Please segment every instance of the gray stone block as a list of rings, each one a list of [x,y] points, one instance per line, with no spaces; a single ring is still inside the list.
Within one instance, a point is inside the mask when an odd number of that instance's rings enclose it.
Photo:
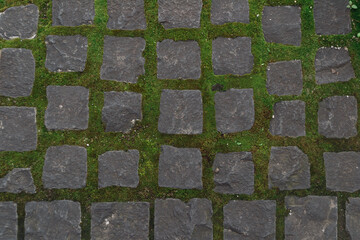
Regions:
[[[18,223],[17,208],[17,204],[13,202],[0,202],[0,240],[17,240],[18,238]]]
[[[211,10],[211,23],[216,25],[220,25],[228,23],[236,22],[245,23],[249,23],[249,5],[248,0],[214,0],[212,1]]]
[[[0,192],[18,193],[23,192],[32,194],[36,193],[36,189],[30,168],[15,168],[2,178],[0,178]]]
[[[142,30],[146,29],[146,21],[144,7],[144,0],[107,0],[107,6],[109,18],[107,25],[107,28],[114,30]]]
[[[94,18],[95,17],[94,0],[80,0],[82,1],[74,0],[52,0],[52,26],[76,26],[93,24]]]
[[[346,204],[346,229],[349,235],[351,240],[355,240],[360,239],[360,230],[359,226],[360,222],[360,198],[351,198],[351,196]]]

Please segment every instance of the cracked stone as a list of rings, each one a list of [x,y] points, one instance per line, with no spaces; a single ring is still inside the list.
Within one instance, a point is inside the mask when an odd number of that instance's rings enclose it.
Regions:
[[[146,29],[146,21],[144,7],[144,0],[107,0],[108,5],[107,6],[109,18],[107,25],[107,28],[114,30],[142,30]]]
[[[17,208],[17,204],[14,202],[0,202],[0,239],[3,240],[17,240],[18,238],[17,234],[18,230],[18,223]]]
[[[211,23],[216,25],[220,25],[228,23],[236,22],[245,23],[249,23],[249,5],[248,0],[214,0],[212,1],[211,14]]]
[[[36,189],[30,168],[15,168],[2,178],[0,178],[0,192],[18,193],[23,192],[34,194],[36,193]]]
[[[346,229],[352,240],[360,239],[360,230],[359,226],[360,222],[360,198],[354,198],[350,197],[349,199],[348,197],[348,202],[346,204]]]
[[[52,26],[75,26],[88,25],[93,24],[94,18],[95,17],[94,0],[52,0]]]

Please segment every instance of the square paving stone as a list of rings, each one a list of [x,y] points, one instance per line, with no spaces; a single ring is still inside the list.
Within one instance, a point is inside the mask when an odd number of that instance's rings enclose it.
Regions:
[[[48,105],[45,112],[45,124],[47,129],[52,130],[84,130],[88,128],[89,112],[88,101],[89,103],[89,90],[83,87],[79,86],[47,86],[47,93]]]
[[[306,136],[305,123],[305,102],[297,100],[291,101],[283,101],[275,103],[274,108],[274,113],[273,117],[270,122],[270,133],[273,135],[288,137],[292,137],[294,138],[302,136]]]
[[[159,21],[165,29],[180,28],[200,28],[200,17],[203,4],[201,0],[158,0],[158,19]]]
[[[360,239],[360,230],[359,226],[360,222],[360,198],[351,198],[351,196],[346,204],[346,229],[352,240]]]
[[[157,43],[157,77],[160,79],[199,79],[201,75],[201,66],[200,49],[199,44],[195,41],[175,41],[168,39]]]
[[[298,240],[308,239],[325,240],[337,240],[337,220],[338,216],[337,201],[337,197],[323,196],[309,196],[301,198],[291,196],[287,196],[285,199],[285,204],[289,214],[285,219],[285,239]]]
[[[178,199],[155,199],[155,211],[154,228],[155,240],[172,240],[177,239],[186,240],[190,239],[197,240],[213,240],[212,208],[212,204],[210,200],[202,198],[193,198],[187,204]]]
[[[36,193],[36,189],[30,168],[15,168],[12,170],[2,178],[0,178],[0,192],[16,193],[24,192],[32,194]]]
[[[100,203],[93,203],[91,207],[91,240],[113,240],[117,239],[126,240],[149,240],[150,203],[144,202],[102,202]]]
[[[50,72],[83,72],[86,64],[88,43],[87,38],[80,35],[68,36],[62,36],[48,35],[45,42],[47,48],[45,66]]]
[[[81,212],[80,203],[67,200],[57,200],[59,201],[45,202],[29,202],[25,204],[25,240],[37,240],[41,239],[48,240],[63,240],[67,239],[76,240],[81,240],[81,229],[80,225],[81,221]]]
[[[137,37],[133,38],[127,37],[121,37],[105,36],[104,41],[103,63],[101,67],[100,78],[104,80],[110,80],[128,83],[136,83],[139,76],[145,73],[145,67],[144,69],[145,60],[142,55],[145,48],[146,43],[144,39]]]
[[[94,18],[95,17],[94,0],[52,0],[52,26],[76,26],[93,24]]]
[[[36,115],[36,108],[28,107],[12,107],[0,106],[0,151],[15,151],[20,152],[36,150],[37,144],[37,138]]]
[[[326,185],[327,189],[334,191],[353,192],[360,190],[360,152],[341,152],[337,153],[333,152],[325,152],[323,155],[324,159],[326,176]]]
[[[302,66],[300,60],[294,60],[292,61],[285,61],[270,63],[267,68],[267,90],[270,95],[276,95],[280,96],[289,95],[301,95],[303,88]]]
[[[32,39],[36,37],[38,25],[39,11],[38,7],[33,4],[28,4],[30,5],[22,6],[10,7],[0,14],[0,38],[4,39],[9,40],[17,38],[24,39]]]
[[[102,110],[102,120],[105,125],[105,132],[118,132],[129,133],[134,125],[136,121],[142,120],[142,95],[138,93],[132,92],[104,92],[104,106]]]
[[[316,84],[324,84],[338,82],[346,82],[355,77],[354,69],[353,69],[348,51],[343,48],[339,49],[331,48],[321,48],[317,51],[315,60],[316,80]]]
[[[211,23],[216,25],[220,25],[228,23],[236,22],[245,23],[249,23],[249,5],[248,0],[212,0],[211,11]]]
[[[358,110],[357,99],[353,96],[335,96],[326,98],[322,101],[319,104],[318,116],[319,134],[324,136],[328,138],[348,138],[353,137],[357,135],[357,128]]]
[[[316,34],[321,35],[346,34],[351,32],[351,23],[350,10],[346,7],[350,2],[347,0],[314,0],[314,12],[315,28]]]
[[[162,91],[160,103],[160,114],[158,124],[158,128],[159,132],[169,134],[185,134],[189,135],[194,134],[201,134],[203,129],[203,105],[201,93],[199,90],[170,90],[166,89]]]
[[[223,231],[224,240],[247,239],[258,239],[275,240],[276,234],[276,201],[270,200],[244,201],[234,200],[229,202],[223,209],[224,215],[224,233]]]
[[[272,147],[271,150],[268,173],[269,174],[268,179],[269,188],[277,187],[281,190],[285,190],[306,189],[310,188],[310,166],[308,156],[304,153],[296,146],[291,146],[287,147]]]
[[[0,202],[0,240],[16,240],[18,239],[17,235],[18,229],[17,205],[17,204],[13,202]]]
[[[6,48],[0,50],[0,95],[10,97],[25,97],[30,96],[33,86],[35,78],[35,60],[31,50],[19,48]]]
[[[215,110],[216,126],[218,131],[222,133],[234,133],[243,131],[250,130],[254,124],[255,118],[255,114],[253,94],[253,89],[231,89],[225,92],[217,92],[215,95]]]
[[[212,43],[212,54],[213,70],[215,75],[223,75],[227,74],[242,75],[248,74],[252,71],[254,63],[254,58],[251,51],[251,38],[247,37],[227,38],[219,37],[214,39]]]
[[[107,6],[109,18],[107,25],[107,28],[114,30],[138,30],[138,29],[142,30],[146,29],[146,21],[144,7],[144,0],[107,0]]]
[[[53,146],[48,148],[46,153],[42,176],[44,188],[55,189],[64,189],[62,188],[77,189],[82,188],[86,186],[87,168],[87,152],[84,147],[64,145],[62,146]]]
[[[103,154],[99,156],[98,176],[99,180],[99,188],[102,188],[110,186],[116,186],[136,188],[139,183],[139,177],[138,172],[139,158],[140,158],[138,150],[130,150],[126,152],[124,151],[110,151]]]
[[[176,188],[181,189],[202,189],[202,157],[200,149],[194,148],[178,148],[170,146],[164,145],[161,148],[161,152],[159,160],[159,170],[158,183],[160,187]]]
[[[263,27],[263,31],[265,39],[268,42],[290,45],[300,46],[301,42],[301,8],[297,6],[265,6],[263,12],[262,23]]]
[[[244,194],[251,195],[254,191],[254,165],[251,152],[234,152],[225,154],[221,153],[217,153],[214,162],[213,166],[214,176],[214,180],[215,186],[214,191],[219,193],[228,194]]]

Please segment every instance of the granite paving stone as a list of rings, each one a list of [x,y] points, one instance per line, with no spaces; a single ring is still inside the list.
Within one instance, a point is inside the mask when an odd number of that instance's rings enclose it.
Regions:
[[[52,25],[55,26],[71,26],[71,27],[83,25],[88,25],[93,24],[94,19],[95,15],[94,0],[80,0],[82,1],[74,0],[52,0]]]
[[[32,194],[36,193],[36,189],[30,168],[15,168],[12,170],[6,175],[2,178],[0,178],[0,192],[17,193],[23,192]]]
[[[350,197],[349,199],[348,197],[348,201],[346,204],[346,214],[345,212],[346,218],[346,229],[349,235],[351,240],[353,240],[360,239],[360,230],[359,226],[360,222],[360,198],[356,198]]]
[[[18,223],[17,208],[17,204],[13,202],[0,202],[0,240],[17,240],[18,238]]]
[[[144,7],[144,0],[107,0],[107,4],[109,19],[107,24],[107,28],[114,30],[142,30],[146,29],[146,21]]]
[[[249,5],[248,0],[212,0],[211,9],[211,23],[217,25],[223,25],[223,24],[236,22],[237,23],[248,23],[250,22],[249,17]]]

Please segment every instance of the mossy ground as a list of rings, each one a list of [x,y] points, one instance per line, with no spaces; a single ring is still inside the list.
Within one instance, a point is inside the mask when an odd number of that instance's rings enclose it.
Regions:
[[[80,202],[82,207],[82,239],[90,239],[90,203],[101,201],[147,201],[151,203],[151,226],[150,239],[153,239],[153,215],[154,199],[171,197],[180,199],[185,201],[195,197],[209,198],[213,204],[214,240],[222,239],[223,206],[231,199],[251,200],[260,199],[277,200],[277,239],[284,239],[284,221],[286,214],[284,199],[286,195],[304,196],[309,195],[332,195],[338,197],[339,209],[338,239],[348,239],[345,229],[344,209],[347,198],[351,196],[360,196],[359,192],[352,194],[331,192],[326,190],[325,175],[322,154],[326,151],[360,151],[360,136],[342,140],[326,139],[317,133],[317,118],[318,102],[326,97],[334,95],[355,95],[360,103],[360,40],[354,36],[360,29],[360,10],[352,10],[354,32],[343,36],[319,36],[315,34],[313,15],[313,0],[250,0],[250,24],[233,23],[220,26],[215,26],[210,23],[211,0],[203,0],[200,29],[177,29],[165,31],[158,21],[156,0],[145,0],[147,31],[111,31],[106,28],[107,18],[107,0],[95,0],[95,24],[91,26],[69,27],[51,27],[51,0],[0,0],[0,12],[9,7],[34,3],[40,8],[38,36],[32,40],[0,40],[0,48],[14,47],[32,49],[36,62],[36,80],[31,97],[13,99],[0,96],[0,106],[28,106],[37,108],[38,150],[24,153],[8,152],[0,152],[0,178],[15,167],[31,167],[37,190],[36,195],[20,194],[0,194],[0,201],[14,201],[18,203],[18,211],[20,219],[19,239],[23,239],[24,231],[24,207],[26,202],[31,201],[68,199]],[[162,89],[198,89],[202,91],[204,106],[204,134],[193,136],[177,136],[160,134],[157,130],[157,121],[159,114],[160,93]],[[90,115],[89,128],[85,131],[48,131],[44,125],[44,115],[47,104],[46,89],[47,85],[69,85],[84,86],[90,90]],[[100,80],[100,68],[102,63],[103,41],[105,35],[139,37],[146,38],[146,48],[144,52],[146,74],[140,77],[137,84],[130,84]],[[88,175],[86,188],[78,190],[48,190],[43,188],[41,177],[45,153],[48,147],[63,144],[77,145],[86,147],[88,151]],[[194,147],[202,149],[204,190],[180,190],[159,188],[157,184],[158,160],[162,143],[180,147]],[[214,93],[210,88],[217,83],[223,84],[225,89],[236,88],[254,88],[256,119],[254,127],[249,131],[236,134],[221,134],[216,131],[214,113]],[[296,145],[308,155],[311,163],[311,189],[296,191],[280,191],[276,189],[268,190],[267,169],[271,146],[291,146]],[[202,75],[200,80],[158,80],[156,76],[156,43],[164,39],[185,40],[197,40],[201,47]],[[216,152],[251,151],[255,162],[255,192],[252,196],[240,195],[224,195],[213,192],[213,174],[211,168]],[[217,76],[213,75],[211,58],[212,40],[218,36],[232,37],[249,35],[252,39],[252,51],[255,58],[255,65],[251,74],[244,76]],[[108,91],[123,91],[125,90],[143,93],[143,118],[129,134],[105,133],[101,120],[101,110],[103,106],[103,92]],[[97,156],[107,151],[134,149],[140,150],[141,156],[139,171],[141,184],[135,189],[115,187],[97,189]],[[45,39],[46,35],[76,35],[76,33],[88,37],[89,46],[86,68],[83,73],[49,73],[44,66],[46,52]],[[262,9],[266,5],[300,5],[302,9],[302,43],[300,48],[265,42],[261,26]],[[315,84],[314,62],[316,50],[322,46],[346,46],[349,50],[357,78],[345,83],[337,83],[319,86]],[[301,59],[303,68],[304,90],[302,96],[282,97],[270,96],[266,90],[266,67],[270,61]],[[276,101],[298,99],[306,101],[306,137],[293,138],[274,137],[269,132],[269,124],[272,114],[272,107]]]

